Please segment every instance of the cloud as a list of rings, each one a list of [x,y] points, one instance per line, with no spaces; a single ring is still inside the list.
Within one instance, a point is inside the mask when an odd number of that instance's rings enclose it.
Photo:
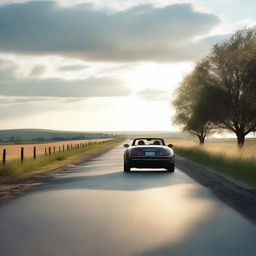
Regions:
[[[17,77],[13,70],[15,69],[15,65],[6,65],[0,66],[0,75],[1,79],[0,84],[0,95],[9,96],[50,97],[105,97],[126,96],[131,93],[130,89],[123,85],[121,80],[116,79],[109,77],[89,77],[85,79],[77,79],[69,80],[58,78],[54,78],[40,79],[36,77],[31,76],[27,77]]]
[[[7,121],[14,120],[22,118],[26,118],[28,117],[27,121],[31,119],[33,120],[38,117],[44,115],[45,120],[47,120],[45,124],[48,124],[47,114],[53,116],[60,112],[66,113],[68,111],[86,111],[90,105],[88,102],[89,98],[77,97],[70,97],[66,98],[58,97],[40,97],[6,96],[0,96],[0,121]],[[68,114],[65,118],[71,118]],[[20,127],[23,125],[17,125]],[[8,128],[11,127],[7,125]]]
[[[42,113],[60,110],[64,111],[69,109],[70,104],[65,103],[62,98],[36,97],[17,97],[9,96],[4,99],[0,95],[0,118],[2,121],[14,119],[23,117],[28,116],[34,117],[42,115]],[[77,101],[73,103],[77,107],[80,101]]]
[[[86,69],[90,67],[91,66],[87,65],[78,64],[76,65],[64,65],[59,67],[58,70],[63,71],[69,71],[67,72],[72,71],[76,71]]]
[[[1,96],[0,94],[0,105],[11,105],[15,104],[32,103],[36,103],[41,102],[54,100],[55,101],[59,98],[47,97],[33,97],[15,96]],[[75,99],[77,99],[76,97]]]
[[[89,4],[84,4],[72,6],[68,8],[58,5],[52,1],[46,1],[42,2],[29,2],[21,4],[12,4],[0,7],[0,22],[1,26],[0,33],[0,51],[4,51],[29,54],[49,54],[80,58],[88,60],[99,61],[139,61],[143,60],[156,61],[177,61],[192,60],[203,54],[192,41],[195,37],[206,34],[217,25],[220,23],[220,19],[215,14],[199,12],[193,9],[191,4],[174,4],[161,7],[155,7],[151,5],[141,5],[123,10],[119,11],[106,11],[102,9],[97,9]],[[194,46],[196,50],[192,50]]]
[[[167,90],[150,89],[145,89],[137,93],[138,97],[139,95],[141,99],[147,101],[152,101],[165,100],[169,100],[170,98],[170,92],[166,91]]]
[[[120,85],[120,81],[112,78],[106,77],[96,78],[98,77],[91,77],[86,79],[72,80],[67,80],[55,78],[47,79],[30,79],[16,80],[3,83],[0,84],[0,91],[1,95],[14,96],[34,96],[57,97],[107,97],[122,96],[126,96],[130,94],[130,90],[125,87]]]
[[[47,68],[43,65],[36,65],[31,71],[30,75],[33,76],[37,76],[43,74],[46,69]]]

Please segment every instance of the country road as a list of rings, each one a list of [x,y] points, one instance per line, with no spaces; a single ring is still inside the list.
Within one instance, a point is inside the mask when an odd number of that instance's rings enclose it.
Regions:
[[[255,240],[256,232],[256,226],[234,210],[216,198],[212,192],[189,177],[178,169],[173,173],[151,171],[124,173],[122,169],[122,157],[124,149],[121,145],[108,152],[86,163],[71,167],[67,172],[50,180],[47,184],[34,189],[30,192],[11,201],[0,208],[0,229],[1,233],[0,246],[0,256],[128,256],[139,255],[152,256],[165,255],[172,256],[256,256]]]

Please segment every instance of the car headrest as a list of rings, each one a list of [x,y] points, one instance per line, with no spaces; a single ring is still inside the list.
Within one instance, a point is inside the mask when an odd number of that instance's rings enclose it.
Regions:
[[[145,145],[145,142],[143,140],[139,140],[138,143],[138,145]]]

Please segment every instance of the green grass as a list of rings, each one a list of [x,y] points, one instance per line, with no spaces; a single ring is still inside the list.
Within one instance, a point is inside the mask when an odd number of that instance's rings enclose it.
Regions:
[[[256,159],[248,159],[237,157],[228,157],[222,154],[212,154],[201,149],[193,147],[191,148],[175,147],[175,151],[177,154],[194,161],[211,168],[218,172],[222,173],[226,175],[241,181],[252,186],[256,187]]]
[[[99,144],[89,145],[83,148],[70,150],[65,152],[53,154],[50,156],[38,156],[35,160],[33,159],[25,159],[23,163],[17,160],[13,160],[9,161],[4,165],[0,163],[0,180],[3,181],[8,181],[18,179],[27,176],[32,173],[41,169],[42,168],[58,161],[62,161],[68,158],[77,154],[86,152],[98,148],[103,148],[110,147],[115,145],[119,142],[121,142],[122,141],[117,139],[115,140],[109,141],[102,144]]]

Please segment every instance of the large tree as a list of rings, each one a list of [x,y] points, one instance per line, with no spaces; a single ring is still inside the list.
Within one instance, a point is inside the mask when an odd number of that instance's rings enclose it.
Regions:
[[[208,74],[208,70],[209,64],[207,60],[204,60],[197,64],[197,65],[192,72],[185,77],[176,90],[175,94],[175,98],[172,103],[175,108],[176,113],[173,119],[174,123],[180,126],[182,126],[184,131],[187,131],[194,135],[198,138],[200,144],[204,144],[206,136],[210,134],[214,128],[209,118],[209,114],[204,107],[205,100],[206,99],[200,96],[206,92],[204,88],[208,88],[207,84],[209,83]]]
[[[239,147],[244,146],[245,136],[248,134],[256,130],[256,32],[252,29],[246,29],[244,30],[240,30],[222,44],[216,44],[207,58],[209,62],[209,66],[208,75],[210,76],[211,84],[222,95],[215,104],[216,108],[221,111],[215,120],[213,120],[218,127],[235,133],[237,137],[237,142]]]
[[[176,93],[176,97],[173,104],[176,109],[176,114],[174,118],[174,122],[183,126],[183,129],[189,131],[194,134],[203,142],[205,137],[212,129],[217,127],[236,134],[238,146],[241,147],[244,145],[245,137],[248,133],[256,131],[256,32],[252,29],[246,29],[237,31],[231,38],[220,44],[216,44],[212,49],[209,55],[202,60],[194,69],[191,73],[186,76],[178,88]]]

